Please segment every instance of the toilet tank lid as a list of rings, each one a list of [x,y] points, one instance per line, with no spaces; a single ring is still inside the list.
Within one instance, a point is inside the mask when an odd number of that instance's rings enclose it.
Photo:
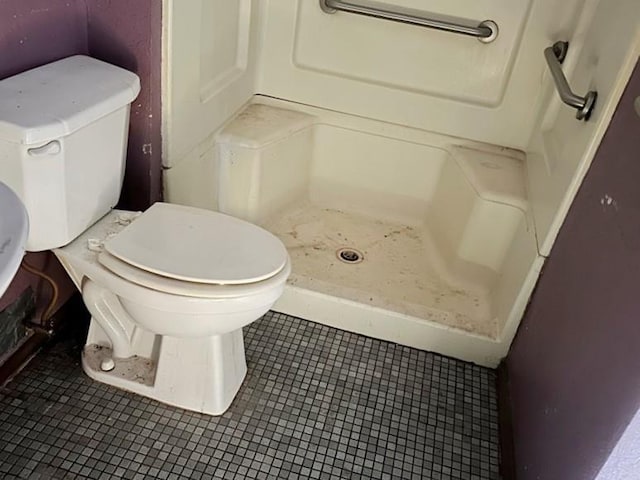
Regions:
[[[65,136],[125,106],[134,100],[140,91],[140,82],[137,75],[129,71],[87,56],[77,55],[60,60],[16,75],[0,81],[0,140],[28,145],[41,143]]]

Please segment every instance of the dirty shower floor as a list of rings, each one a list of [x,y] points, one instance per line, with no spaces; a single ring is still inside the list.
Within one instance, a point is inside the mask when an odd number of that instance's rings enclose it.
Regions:
[[[353,334],[289,316],[270,312],[245,330],[248,376],[231,408],[222,417],[211,417],[178,409],[95,382],[84,375],[79,364],[80,343],[77,338],[61,341],[39,354],[14,380],[0,390],[0,479],[173,479],[386,478],[497,480],[499,455],[494,371],[419,350]]]
[[[424,228],[383,221],[360,215],[322,207],[305,202],[281,212],[263,226],[279,237],[286,246],[292,260],[292,273],[287,283],[291,285],[426,320],[490,338],[497,338],[497,325],[490,311],[489,288],[481,285],[463,285],[453,279],[447,279],[438,254]],[[363,253],[365,259],[359,264],[347,264],[337,258],[336,251],[342,247],[352,247]]]

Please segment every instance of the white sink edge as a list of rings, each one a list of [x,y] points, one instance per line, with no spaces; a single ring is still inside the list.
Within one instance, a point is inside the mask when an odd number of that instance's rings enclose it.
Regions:
[[[0,182],[0,297],[2,297],[9,286],[19,267],[25,252],[29,229],[28,215],[23,204],[16,194],[6,185]]]

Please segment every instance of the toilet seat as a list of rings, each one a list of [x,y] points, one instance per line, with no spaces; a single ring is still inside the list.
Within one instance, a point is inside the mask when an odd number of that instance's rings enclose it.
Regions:
[[[115,236],[104,242],[104,252],[99,257],[99,261],[107,268],[125,278],[129,277],[136,283],[144,282],[164,291],[167,286],[177,291],[193,291],[197,284],[206,287],[240,286],[260,282],[275,276],[288,265],[289,258],[285,247],[279,239],[265,230],[242,220],[216,212],[190,207],[159,202],[151,207]]]
[[[103,250],[98,256],[98,260],[101,265],[116,275],[134,284],[164,293],[199,298],[217,298],[221,299],[243,297],[256,294],[275,287],[285,282],[291,270],[288,259],[283,268],[273,276],[261,281],[242,285],[238,284],[226,285],[188,282],[158,275],[138,268],[120,260],[107,252]]]

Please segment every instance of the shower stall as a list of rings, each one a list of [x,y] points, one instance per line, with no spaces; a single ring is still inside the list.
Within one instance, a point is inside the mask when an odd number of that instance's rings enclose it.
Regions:
[[[554,0],[387,0],[383,3],[361,0],[194,0],[187,2],[164,0],[164,152],[166,201],[216,210],[254,222],[277,235],[287,246],[294,270],[275,310],[363,334],[494,367],[506,354],[543,265],[640,52],[640,4],[635,0],[568,0],[560,3]]]

